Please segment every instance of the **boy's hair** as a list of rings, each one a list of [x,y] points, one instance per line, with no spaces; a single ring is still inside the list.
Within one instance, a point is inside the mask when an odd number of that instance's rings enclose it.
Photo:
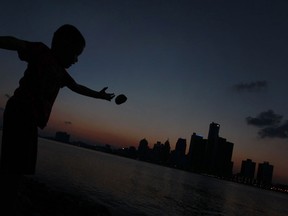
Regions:
[[[65,45],[72,45],[72,44],[83,48],[84,46],[85,48],[85,40],[83,36],[79,30],[75,27],[73,25],[65,24],[56,30],[53,36],[52,41],[52,48],[63,47],[65,47]]]

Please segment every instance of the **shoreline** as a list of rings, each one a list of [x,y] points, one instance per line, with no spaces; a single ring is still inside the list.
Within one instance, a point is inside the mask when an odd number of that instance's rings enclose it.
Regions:
[[[75,193],[71,193],[53,189],[45,184],[38,181],[30,177],[25,176],[18,196],[17,211],[19,216],[72,216],[78,216],[82,215],[89,216],[112,216],[112,215],[108,208],[93,201],[87,198]]]

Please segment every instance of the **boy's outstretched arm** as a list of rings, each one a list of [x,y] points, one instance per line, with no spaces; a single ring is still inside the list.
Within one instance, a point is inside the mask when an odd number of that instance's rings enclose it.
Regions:
[[[106,100],[110,101],[115,97],[114,93],[106,93],[106,90],[108,87],[103,88],[100,92],[93,90],[82,85],[75,83],[73,85],[69,85],[68,88],[77,93],[82,95],[94,98]]]
[[[24,50],[26,48],[27,44],[27,42],[16,38],[11,36],[0,36],[0,48],[2,49],[13,50],[17,51]]]

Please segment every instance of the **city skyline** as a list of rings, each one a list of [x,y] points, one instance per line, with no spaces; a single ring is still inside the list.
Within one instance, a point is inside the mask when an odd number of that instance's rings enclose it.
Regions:
[[[258,167],[256,173],[256,162],[250,159],[242,160],[240,170],[235,172],[234,163],[231,159],[233,154],[234,143],[229,142],[224,138],[219,136],[220,130],[220,124],[213,122],[209,126],[209,130],[207,139],[194,133],[191,135],[190,144],[187,146],[187,140],[183,138],[178,138],[173,151],[168,138],[163,144],[161,141],[157,141],[152,147],[149,146],[149,142],[144,138],[139,141],[138,148],[131,146],[113,150],[109,144],[105,144],[105,146],[88,145],[80,140],[71,142],[76,145],[102,151],[109,153],[115,151],[120,155],[136,159],[137,158],[141,160],[185,170],[196,173],[212,175],[231,180],[237,177],[236,181],[247,184],[270,188],[273,183],[273,172],[274,166],[270,164],[268,161],[258,162]],[[70,143],[70,133],[57,131],[55,134],[55,140],[66,143]]]
[[[207,139],[203,138],[205,137],[201,135],[196,134],[198,133],[193,132],[193,133],[191,136],[190,143],[188,149],[186,146],[185,151],[185,155],[189,155],[190,153],[191,143],[194,135],[194,138],[198,139],[198,141],[199,143],[203,142],[207,142],[207,141],[209,137],[209,133],[208,131]],[[252,160],[251,159],[246,157],[243,157],[240,161],[240,163],[236,166],[237,168],[235,169],[235,166],[233,166],[234,174],[241,173],[241,171],[243,160],[245,158],[248,160]],[[139,141],[146,140],[147,142],[147,144],[150,149],[153,149],[153,145],[159,144],[163,144],[162,141],[158,141],[154,144],[152,144],[152,148],[149,145],[149,141],[145,138]],[[174,144],[175,148],[174,150],[176,150],[178,141],[181,140],[185,140],[185,143],[187,139],[182,137],[179,137],[175,145]],[[268,162],[269,164],[271,161],[269,162],[264,158],[261,160],[257,161],[257,164]],[[212,124],[216,124],[219,125],[219,131],[220,129],[220,124],[212,122]],[[167,141],[170,145],[169,139],[168,139],[163,143],[167,143]],[[219,137],[225,140],[226,142],[226,139],[221,137]],[[218,134],[220,131],[217,132],[217,133]],[[233,143],[232,143],[233,145],[235,144]],[[237,145],[236,143],[235,145]],[[200,139],[200,142],[199,141]]]
[[[262,162],[258,162],[257,174],[257,178],[254,176],[256,171],[256,163],[250,159],[246,159],[246,161],[242,160],[241,169],[237,172],[233,172],[233,161],[231,161],[232,165],[228,170],[231,169],[232,173],[227,175],[225,174],[222,176],[222,172],[218,173],[212,172],[208,170],[204,169],[198,164],[203,158],[205,151],[205,145],[207,145],[209,139],[215,139],[219,138],[226,143],[226,139],[219,136],[220,128],[220,124],[212,122],[210,125],[207,139],[203,139],[203,137],[199,136],[194,132],[191,137],[190,144],[187,149],[186,139],[180,138],[177,141],[174,151],[177,151],[177,149],[188,157],[189,162],[189,166],[188,170],[198,173],[203,173],[212,174],[220,177],[226,177],[230,178],[235,175],[241,177],[248,177],[242,182],[250,181],[250,184],[256,184],[260,185],[261,184],[269,186],[272,184],[273,172],[273,165],[269,164],[270,162],[263,160]],[[272,166],[272,171],[269,171],[268,180],[263,181],[263,177],[259,176],[260,165],[267,166]],[[254,164],[253,174],[251,177],[251,170],[248,170],[248,175],[245,169],[245,163],[247,164],[248,162]],[[230,166],[228,161],[231,160],[233,152],[233,142],[232,144],[231,156],[226,160],[226,165]],[[147,143],[148,148],[150,148],[148,142],[145,138],[140,141],[138,149],[139,150],[142,141],[145,140]],[[164,145],[158,140],[152,149],[154,150],[155,145]],[[191,160],[195,162],[194,167],[191,163]],[[225,156],[218,151],[221,157]],[[169,144],[169,139],[164,143]],[[257,184],[253,182],[257,180]],[[211,162],[216,163],[216,160]],[[169,149],[170,149],[170,145],[169,145]],[[221,165],[225,166],[224,164]]]

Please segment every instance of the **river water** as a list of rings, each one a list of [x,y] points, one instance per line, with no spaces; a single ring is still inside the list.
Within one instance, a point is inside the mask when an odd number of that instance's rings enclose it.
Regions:
[[[134,160],[77,147],[45,139],[39,139],[39,146],[37,168],[35,177],[51,186],[65,190],[79,193],[96,202],[104,205],[113,212],[117,212],[121,215],[166,216],[219,215],[225,215],[278,216],[288,216],[288,195],[259,189],[252,187],[208,177]]]

